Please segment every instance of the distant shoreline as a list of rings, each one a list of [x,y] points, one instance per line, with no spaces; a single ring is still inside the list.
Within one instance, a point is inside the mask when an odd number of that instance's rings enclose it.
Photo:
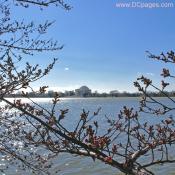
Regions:
[[[98,99],[103,98],[115,98],[113,99],[118,98],[141,98],[141,96],[135,96],[131,97],[133,96],[128,96],[114,97],[75,97],[69,96],[71,97],[67,96],[69,97],[60,97],[58,98],[65,99],[79,99],[77,98],[86,99],[91,99],[100,98]],[[11,99],[16,98],[20,98],[23,99],[21,98],[25,99],[27,98],[34,99],[38,99],[36,98],[40,99],[38,98],[43,99],[52,99],[55,97],[28,97],[19,96],[15,97],[4,97],[7,98],[11,98]],[[166,98],[166,96],[156,96],[156,98]],[[171,98],[175,98],[175,96],[170,96]]]

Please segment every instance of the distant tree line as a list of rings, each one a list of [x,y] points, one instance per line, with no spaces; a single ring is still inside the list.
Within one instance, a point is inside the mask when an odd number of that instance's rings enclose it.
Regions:
[[[130,93],[132,92],[120,92],[114,93],[110,92],[108,93],[106,92],[100,93],[96,91],[89,94],[79,95],[76,94],[75,91],[67,91],[63,92],[47,91],[49,92],[42,93],[32,92],[28,92],[28,97],[33,98],[52,98],[54,97],[56,93],[60,96],[58,97],[138,97],[142,96],[142,94],[138,92]],[[18,92],[18,93],[9,94],[5,95],[5,97],[12,98],[18,98],[23,97],[23,93],[22,92]],[[153,92],[149,91],[148,94],[153,97],[164,97],[165,95],[161,93],[157,92]],[[165,93],[172,97],[175,97],[175,91],[172,91],[168,92],[168,91]]]

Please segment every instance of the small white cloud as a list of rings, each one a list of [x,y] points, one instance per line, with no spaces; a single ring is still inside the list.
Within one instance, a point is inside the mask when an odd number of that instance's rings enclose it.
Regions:
[[[69,68],[67,67],[64,68],[65,71],[69,71]]]
[[[154,73],[145,73],[150,76],[154,76]]]

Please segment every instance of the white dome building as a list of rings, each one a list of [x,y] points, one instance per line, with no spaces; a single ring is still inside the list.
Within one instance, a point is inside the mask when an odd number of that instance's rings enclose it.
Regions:
[[[81,86],[80,88],[75,90],[75,92],[76,96],[87,97],[91,95],[91,89],[90,89],[86,86]]]

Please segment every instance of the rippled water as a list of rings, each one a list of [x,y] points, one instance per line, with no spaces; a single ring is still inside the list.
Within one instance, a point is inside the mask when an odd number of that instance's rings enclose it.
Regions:
[[[64,123],[67,127],[71,129],[78,120],[79,116],[83,109],[89,110],[91,116],[100,106],[102,109],[98,115],[98,120],[101,124],[101,129],[105,128],[106,121],[104,117],[106,115],[110,117],[115,118],[123,106],[133,107],[137,110],[139,105],[138,98],[64,98],[59,102],[58,109],[69,109],[69,113],[68,113]],[[86,175],[122,175],[118,170],[104,164],[99,161],[94,162],[91,158],[78,157],[67,154],[60,154],[57,160],[55,160],[55,164],[52,170],[52,175]],[[157,175],[173,175],[175,171],[175,167],[171,165],[164,166],[155,166],[154,169]],[[50,104],[50,99],[34,99],[45,107],[49,108]],[[144,114],[142,119],[153,123],[160,119],[152,117]],[[12,174],[20,175],[20,173],[13,173]],[[168,101],[164,101],[165,103],[169,103]],[[163,97],[161,100],[165,100]]]

